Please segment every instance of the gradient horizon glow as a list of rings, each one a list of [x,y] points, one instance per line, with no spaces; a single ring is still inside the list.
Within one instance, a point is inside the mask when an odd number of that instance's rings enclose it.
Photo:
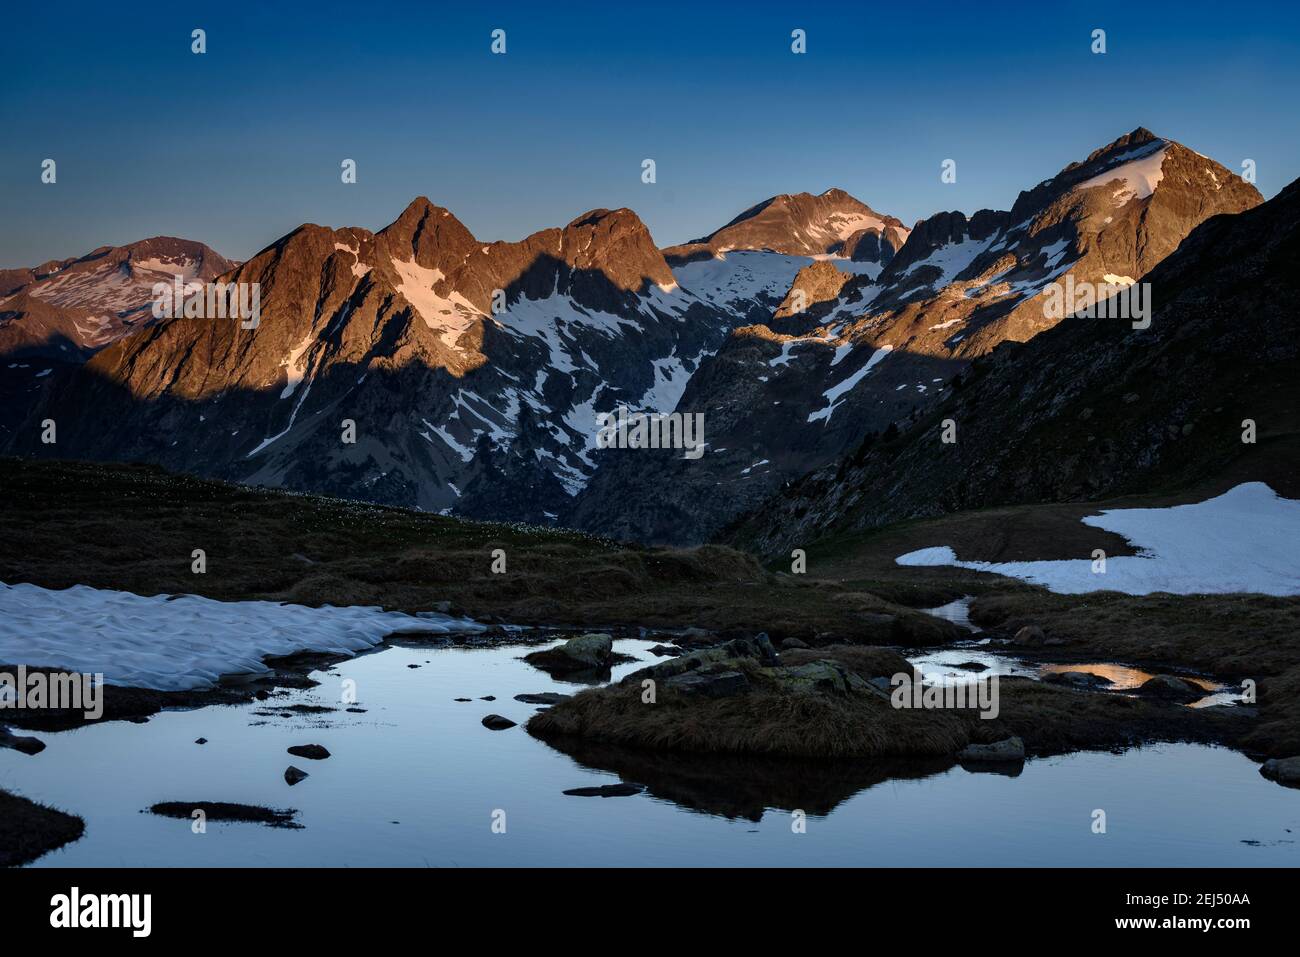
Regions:
[[[1300,10],[1282,2],[1231,8],[1206,3],[900,4],[814,8],[792,3],[619,5],[572,3],[553,10],[513,3],[483,5],[287,3],[254,11],[197,3],[184,9],[142,1],[125,10],[84,4],[7,12],[0,86],[0,268],[24,267],[161,234],[201,241],[241,261],[304,222],[380,229],[421,193],[453,211],[480,240],[516,240],[597,207],[631,207],[663,246],[706,234],[771,194],[839,188],[908,224],[941,210],[1008,209],[1019,193],[1138,125],[1180,142],[1239,172],[1243,158],[1256,160],[1259,190],[1269,198],[1300,174],[1300,130],[1294,120],[1300,77]],[[58,161],[58,184],[41,184],[40,163],[47,156]],[[508,54],[490,53],[490,32],[507,30]],[[207,30],[207,54],[190,53],[191,30]],[[1090,53],[1092,29],[1107,30],[1107,54]],[[345,157],[359,164],[356,185],[339,182]],[[940,183],[940,163],[957,160],[957,184]],[[790,53],[790,32],[805,29],[808,53]],[[640,182],[642,159],[657,161],[657,184]]]

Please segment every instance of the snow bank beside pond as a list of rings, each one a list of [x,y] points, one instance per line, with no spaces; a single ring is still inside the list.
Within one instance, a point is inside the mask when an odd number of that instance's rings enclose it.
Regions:
[[[1090,559],[996,563],[958,560],[952,548],[945,546],[920,549],[896,558],[896,564],[908,566],[953,566],[995,573],[1042,585],[1059,594],[1077,594],[1107,590],[1139,595],[1161,592],[1188,594],[1258,593],[1277,596],[1300,595],[1300,501],[1281,498],[1263,482],[1240,484],[1224,494],[1201,503],[1159,508],[1110,509],[1081,520],[1086,524],[1120,534],[1140,551],[1136,556],[1107,557],[1104,574],[1094,573]]]
[[[351,654],[373,647],[394,630],[417,629],[433,632],[481,631],[484,625],[429,612],[416,616],[359,606],[317,608],[263,601],[223,602],[191,595],[151,597],[78,585],[64,590],[51,590],[28,584],[0,585],[0,664],[46,666],[75,672],[104,674],[107,684],[166,690],[209,689],[223,675],[267,672],[262,658],[304,652]]]

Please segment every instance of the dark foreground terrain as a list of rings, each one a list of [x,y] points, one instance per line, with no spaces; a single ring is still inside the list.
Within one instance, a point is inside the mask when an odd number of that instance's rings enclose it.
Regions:
[[[659,760],[828,760],[1017,763],[1026,757],[1085,749],[1120,749],[1156,740],[1226,744],[1259,759],[1300,755],[1300,599],[1248,595],[1061,595],[995,575],[949,567],[899,567],[896,556],[944,541],[964,560],[1084,558],[1097,546],[1116,556],[1132,552],[1119,536],[1078,522],[1108,504],[1022,506],[971,512],[824,539],[807,547],[807,574],[791,574],[784,559],[765,566],[747,553],[720,546],[679,549],[643,548],[569,532],[516,525],[473,523],[418,512],[195,479],[150,467],[0,460],[5,522],[0,541],[0,581],[60,588],[81,584],[147,594],[192,593],[223,600],[258,599],[315,604],[370,604],[410,612],[438,610],[492,622],[655,637],[669,643],[657,672],[660,708],[641,707],[643,670],[610,687],[591,688],[536,714],[527,729],[568,754],[604,749]],[[1258,702],[1195,709],[1165,697],[1017,678],[1003,680],[999,716],[987,721],[973,711],[894,710],[883,683],[920,650],[950,647],[967,632],[921,610],[973,595],[969,615],[996,647],[1030,662],[1121,662],[1235,688],[1246,678],[1257,684]],[[185,694],[111,688],[105,718],[138,718],[163,708],[243,701],[266,683],[301,687],[323,656],[304,655],[272,662],[275,673],[253,684]],[[80,821],[2,793],[10,809],[0,820],[30,837],[0,840],[16,863],[32,858],[24,841],[49,849],[76,838]],[[77,716],[28,711],[6,717],[7,724],[40,730],[72,726]],[[206,573],[190,569],[196,547],[206,551]],[[492,571],[497,548],[505,553],[506,571]],[[505,634],[475,640],[530,640]]]

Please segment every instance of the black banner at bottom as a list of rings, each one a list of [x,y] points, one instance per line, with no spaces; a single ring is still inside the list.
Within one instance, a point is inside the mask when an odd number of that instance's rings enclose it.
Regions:
[[[687,870],[119,869],[35,869],[0,872],[0,919],[8,944],[39,936],[95,935],[106,940],[179,942],[241,940],[275,927],[297,946],[318,940],[332,944],[374,942],[376,933],[429,932],[442,921],[496,943],[516,935],[524,943],[552,935],[559,924],[584,933],[605,930],[625,935],[656,911],[656,924],[676,910],[693,925],[714,913],[728,938],[767,938],[775,921],[833,918],[864,933],[962,933],[962,929],[1011,933],[1049,930],[1071,939],[1172,934],[1182,941],[1197,933],[1228,947],[1254,932],[1278,934],[1294,920],[1291,870],[1200,869],[957,869]],[[675,932],[665,925],[651,937]]]

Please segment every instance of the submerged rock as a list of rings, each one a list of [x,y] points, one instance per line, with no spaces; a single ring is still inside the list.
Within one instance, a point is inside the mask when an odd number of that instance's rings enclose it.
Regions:
[[[287,753],[307,759],[312,760],[323,760],[329,758],[332,754],[324,747],[317,744],[308,744],[304,745],[292,746],[287,749]]]
[[[1076,671],[1067,671],[1065,672],[1050,672],[1044,675],[1042,679],[1045,683],[1060,684],[1083,690],[1106,687],[1113,683],[1109,678],[1088,672]]]
[[[483,726],[491,730],[504,730],[516,726],[516,722],[496,714],[489,714],[482,719]]]
[[[569,796],[600,797],[611,797],[632,796],[642,793],[644,788],[640,786],[624,783],[575,788],[563,791],[562,793]]]
[[[308,773],[294,766],[289,766],[284,773],[284,778],[287,783],[292,786],[309,777]]]
[[[544,693],[527,693],[515,695],[514,700],[526,703],[534,704],[553,705],[568,700],[573,696],[556,692],[546,692]]]

